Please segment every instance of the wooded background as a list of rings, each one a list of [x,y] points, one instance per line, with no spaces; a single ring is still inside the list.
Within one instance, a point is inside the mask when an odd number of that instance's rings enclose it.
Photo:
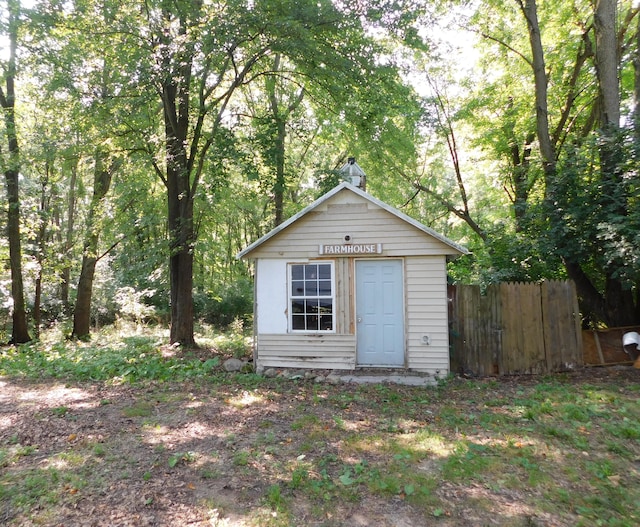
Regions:
[[[472,250],[472,255],[449,263],[451,282],[486,286],[507,281],[574,280],[585,327],[613,327],[640,324],[640,166],[640,7],[632,0],[537,2],[533,0],[432,1],[232,0],[152,0],[130,3],[113,0],[2,0],[0,4],[0,170],[3,174],[0,257],[6,262],[0,273],[0,341],[19,343],[35,338],[45,328],[63,323],[76,338],[87,338],[94,326],[125,318],[171,325],[171,343],[194,345],[194,323],[251,325],[252,269],[234,254],[338,183],[338,169],[353,155],[366,172],[368,192]]]

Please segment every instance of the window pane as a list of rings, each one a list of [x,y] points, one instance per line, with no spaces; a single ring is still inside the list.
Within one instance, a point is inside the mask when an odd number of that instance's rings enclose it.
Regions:
[[[304,278],[304,265],[292,265],[291,268],[291,276],[293,280],[303,280]]]
[[[329,264],[319,264],[318,267],[318,278],[323,279],[331,279],[331,265]]]
[[[331,281],[329,280],[320,280],[319,283],[319,295],[322,296],[331,296]]]
[[[302,281],[292,281],[292,296],[304,296],[304,282]]]
[[[320,318],[320,329],[323,330],[332,330],[333,317],[330,315],[322,315]]]
[[[318,312],[318,308],[319,302],[316,298],[312,300],[306,300],[306,313],[316,313]]]
[[[292,307],[292,313],[304,313],[304,305],[303,301],[293,301],[291,305]]]
[[[309,264],[305,266],[305,279],[308,280],[313,279],[317,279],[318,267],[316,264]]]
[[[318,311],[322,313],[332,314],[332,302],[330,301],[324,300],[319,303],[319,306]]]
[[[305,329],[310,330],[312,330],[317,331],[319,328],[318,324],[319,318],[317,315],[307,315],[306,320],[307,328]]]
[[[306,282],[305,283],[305,296],[317,296],[318,294],[318,283],[315,281],[308,281]]]
[[[303,330],[307,329],[305,326],[305,316],[303,315],[293,315],[292,318],[292,329],[295,330]]]

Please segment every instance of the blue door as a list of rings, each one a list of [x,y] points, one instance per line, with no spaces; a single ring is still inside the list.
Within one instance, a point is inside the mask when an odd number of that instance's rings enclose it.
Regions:
[[[405,363],[404,340],[404,306],[403,283],[403,268],[401,260],[380,260],[356,260],[356,302],[357,362],[358,366],[386,367],[402,367]]]

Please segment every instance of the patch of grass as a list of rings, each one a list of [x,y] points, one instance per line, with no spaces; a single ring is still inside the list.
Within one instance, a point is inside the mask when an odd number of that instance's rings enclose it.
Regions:
[[[618,441],[614,441],[606,440],[605,444],[607,451],[613,454],[626,458],[630,458],[633,454],[631,450],[625,444]]]
[[[122,412],[124,416],[129,418],[140,417],[148,417],[152,415],[154,409],[154,405],[147,401],[138,401],[135,405],[128,407],[123,408]]]
[[[16,460],[22,457],[26,457],[31,455],[37,451],[37,447],[34,445],[25,445],[17,444],[11,449],[12,459]]]
[[[234,453],[233,458],[233,464],[239,467],[243,467],[248,466],[251,454],[248,450],[241,450]]]
[[[555,438],[561,441],[572,441],[573,439],[574,431],[565,427],[556,425],[552,425],[541,428],[541,432],[545,435]]]
[[[496,463],[496,459],[492,457],[492,453],[489,448],[483,445],[467,441],[459,441],[453,452],[442,465],[442,474],[445,479],[456,481],[468,481],[486,473],[492,463]]]
[[[271,507],[273,510],[280,511],[284,510],[286,505],[284,496],[283,496],[281,488],[279,484],[273,484],[268,488],[265,496],[265,500],[269,507]]]
[[[231,332],[233,333],[218,336],[212,340],[215,347],[220,353],[240,359],[245,359],[250,357],[252,340],[250,336],[239,333]]]
[[[291,479],[288,486],[292,489],[297,489],[301,488],[306,485],[309,480],[310,476],[309,468],[305,465],[299,464],[293,470],[291,474]]]
[[[623,418],[622,422],[608,423],[603,426],[610,434],[617,438],[627,440],[631,440],[635,441],[640,440],[640,422],[631,420],[627,418]]]
[[[83,451],[79,450],[68,450],[70,451],[59,452],[55,457],[50,458],[52,463],[57,464],[61,464],[68,468],[74,468],[82,466],[86,462],[87,458]]]
[[[6,474],[0,478],[0,503],[6,503],[20,510],[27,510],[33,507],[49,507],[57,504],[61,493],[61,478],[60,471],[52,468],[46,469],[34,469],[22,471],[18,474]]]
[[[52,409],[52,412],[55,416],[60,417],[65,417],[69,411],[69,408],[66,406],[61,406]]]
[[[211,480],[215,479],[219,477],[220,473],[218,469],[211,466],[204,466],[199,470],[199,474],[202,479],[211,479]]]
[[[571,403],[567,404],[560,408],[560,411],[563,418],[568,421],[576,421],[580,423],[588,423],[590,420],[590,413],[588,407],[581,405]]]
[[[294,431],[314,429],[316,427],[320,425],[320,419],[314,414],[306,414],[299,418],[294,421],[291,425],[291,430]]]

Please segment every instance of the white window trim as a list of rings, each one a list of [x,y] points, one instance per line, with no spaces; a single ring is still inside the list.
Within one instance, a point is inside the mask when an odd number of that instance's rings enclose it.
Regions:
[[[298,334],[336,334],[336,298],[335,275],[335,260],[308,260],[299,262],[294,261],[287,263],[287,292],[288,332]],[[330,298],[332,303],[332,330],[293,330],[292,297],[292,265],[309,265],[313,264],[329,264],[331,272],[331,287],[332,295],[329,297],[295,297],[298,298]]]

